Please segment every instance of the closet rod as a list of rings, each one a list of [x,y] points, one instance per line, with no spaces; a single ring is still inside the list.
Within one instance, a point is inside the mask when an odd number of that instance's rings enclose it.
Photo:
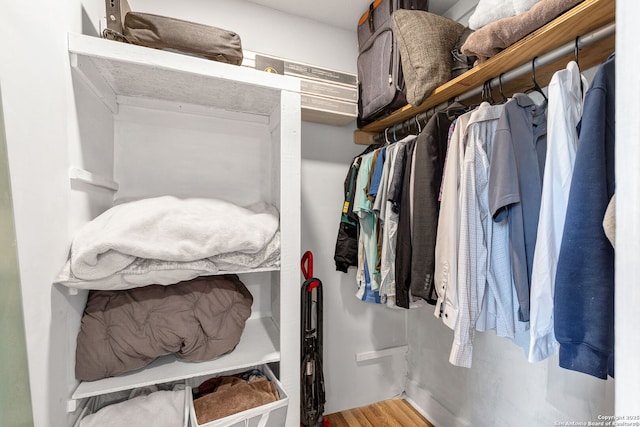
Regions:
[[[615,22],[579,37],[576,41],[570,42],[542,55],[538,56],[535,60],[535,67],[541,67],[559,59],[573,52],[577,45],[578,49],[589,46],[614,34],[615,32]],[[528,62],[520,66],[503,74],[501,79],[503,84],[520,77],[532,71],[532,62]],[[457,101],[462,101],[481,94],[482,90],[482,86],[470,90],[453,99]],[[490,80],[490,84],[492,88],[498,88],[499,82],[499,76]]]
[[[450,102],[445,102],[400,123],[389,127],[371,137],[372,144],[378,144],[385,143],[387,139],[391,140],[395,133],[396,139],[400,139],[406,136],[408,131],[415,126],[417,120],[422,120],[427,121],[431,116],[435,112],[444,110],[449,106],[451,101],[463,101],[474,97],[482,93],[483,86],[478,86],[453,98]],[[614,34],[615,32],[615,22],[605,26],[579,37],[574,41],[565,44],[536,58],[535,63],[536,68],[549,64],[575,51],[577,43],[578,49],[592,45]],[[502,74],[501,80],[503,85],[524,75],[532,71],[532,60],[509,71]],[[490,84],[491,88],[498,88],[500,83],[500,78],[496,77],[490,80]]]

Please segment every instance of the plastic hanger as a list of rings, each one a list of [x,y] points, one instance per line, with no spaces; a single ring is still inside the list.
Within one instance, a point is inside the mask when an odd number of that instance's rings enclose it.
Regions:
[[[415,117],[414,117],[418,132],[419,135],[422,131],[422,128],[419,121],[418,116],[417,114]]]
[[[541,94],[546,102],[547,101],[548,101],[547,97],[537,82],[535,76],[535,61],[538,57],[537,56],[532,59],[531,67],[532,65],[532,77],[533,87],[530,88],[525,91],[525,93],[529,93],[535,91]]]

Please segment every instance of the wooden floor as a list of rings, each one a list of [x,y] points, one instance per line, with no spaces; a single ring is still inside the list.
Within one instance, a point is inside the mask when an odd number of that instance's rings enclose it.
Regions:
[[[404,399],[393,399],[366,406],[324,416],[330,423],[331,427],[435,427],[429,422]]]

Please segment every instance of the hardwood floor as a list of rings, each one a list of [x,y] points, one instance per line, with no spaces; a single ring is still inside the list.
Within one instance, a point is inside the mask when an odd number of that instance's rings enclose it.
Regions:
[[[404,399],[393,399],[366,406],[324,416],[330,423],[331,427],[435,427],[429,422]]]

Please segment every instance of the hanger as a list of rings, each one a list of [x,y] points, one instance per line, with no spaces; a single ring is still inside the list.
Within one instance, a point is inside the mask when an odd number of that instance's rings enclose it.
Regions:
[[[535,61],[538,57],[537,56],[532,59],[531,68],[532,66],[532,75],[533,87],[530,88],[525,91],[525,93],[529,93],[535,91],[541,94],[545,100],[546,101],[548,101],[547,97],[542,90],[536,80],[535,75]]]
[[[418,132],[419,135],[422,131],[422,128],[419,121],[418,116],[417,114],[414,118],[417,128]]]
[[[483,83],[482,94],[482,101],[487,102],[492,105],[495,104],[495,100],[492,97],[492,88],[490,82],[491,78]]]
[[[393,129],[393,141],[395,142],[399,141],[397,139],[396,130],[397,124],[394,124]]]
[[[578,35],[575,39],[575,44],[574,51],[575,61],[578,67],[579,72],[580,71],[579,56],[579,37]],[[584,95],[584,85],[582,80],[582,76],[580,76],[580,84],[581,94]]]
[[[502,81],[502,77],[504,74],[505,73],[501,73],[498,78],[499,84],[499,92],[502,98],[502,103],[506,103],[508,99],[504,94],[503,90]]]
[[[385,128],[384,132],[384,136],[386,143],[386,145],[390,145],[391,144],[391,140],[390,142],[388,135],[389,128]]]

